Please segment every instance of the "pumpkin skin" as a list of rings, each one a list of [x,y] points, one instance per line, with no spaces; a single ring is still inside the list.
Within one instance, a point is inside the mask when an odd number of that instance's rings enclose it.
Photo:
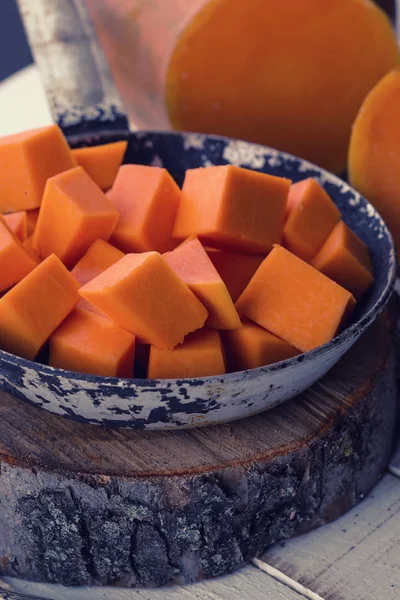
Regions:
[[[362,105],[354,123],[349,150],[348,171],[351,184],[373,204],[385,220],[393,236],[397,249],[398,262],[400,259],[400,115],[399,111],[400,101],[400,70],[396,69],[389,73],[369,92]]]
[[[174,129],[221,134],[264,144],[301,156],[335,172],[345,169],[351,126],[364,97],[383,75],[400,63],[399,53],[390,21],[381,9],[370,0],[336,0],[332,2],[317,0],[183,0],[86,0],[131,120],[137,127],[145,129]]]

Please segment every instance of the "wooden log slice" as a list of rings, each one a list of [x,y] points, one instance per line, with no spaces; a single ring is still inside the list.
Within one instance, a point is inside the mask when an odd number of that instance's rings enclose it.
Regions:
[[[271,411],[227,425],[165,433],[106,429],[77,423],[48,413],[2,393],[0,407],[0,566],[3,574],[68,585],[81,584],[140,586],[158,586],[177,580],[187,582],[228,573],[262,552],[270,544],[302,533],[337,518],[360,500],[374,485],[388,461],[392,449],[396,412],[395,366],[389,322],[383,316],[329,374],[305,393]]]

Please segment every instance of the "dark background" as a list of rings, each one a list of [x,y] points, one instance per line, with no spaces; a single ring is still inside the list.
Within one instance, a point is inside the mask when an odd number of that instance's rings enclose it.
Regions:
[[[32,62],[32,58],[16,4],[15,0],[0,0],[0,81]],[[30,0],[33,2],[37,2],[41,0]]]
[[[32,58],[18,11],[15,0],[0,0],[0,81],[32,62]],[[378,2],[392,17],[394,14],[394,7],[397,0],[379,0]],[[33,2],[40,2],[40,0],[30,0]],[[320,0],[323,1],[335,1],[333,0]],[[70,0],[64,0],[66,3]]]

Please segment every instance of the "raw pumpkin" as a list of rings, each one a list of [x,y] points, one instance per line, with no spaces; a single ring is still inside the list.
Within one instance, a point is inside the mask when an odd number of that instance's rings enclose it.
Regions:
[[[235,329],[241,327],[241,322],[229,292],[224,282],[211,261],[206,251],[198,239],[194,237],[187,240],[174,250],[163,255],[164,259],[174,271],[205,306],[209,313],[206,323],[206,327],[218,329]]]
[[[357,300],[369,289],[374,280],[371,261],[367,247],[358,237],[355,233],[351,231],[343,221],[340,221],[334,228],[319,252],[311,264],[316,269],[352,293]]]
[[[18,238],[22,242],[26,241],[28,234],[28,226],[27,211],[18,211],[20,212],[15,212],[4,215],[4,218],[9,228]]]
[[[398,259],[400,260],[400,109],[400,70],[395,70],[384,77],[368,95],[362,105],[353,127],[349,152],[348,170],[351,184],[375,206],[385,220],[391,231],[397,247]]]
[[[304,352],[311,350],[331,340],[346,322],[355,306],[355,300],[352,294],[281,246],[276,245],[261,265],[236,303],[236,307],[239,313],[250,319],[282,339],[292,346]]]
[[[157,251],[162,253],[172,249],[178,244],[172,237],[172,232],[178,207],[181,199],[181,191],[167,170],[163,168],[129,164],[122,166],[119,170],[113,186],[107,195],[119,212],[120,217],[111,239],[113,244],[125,252],[138,252]]]
[[[201,241],[216,247],[256,254],[269,252],[274,244],[281,241],[286,206],[291,180],[270,175],[231,165],[186,170],[182,191],[182,197],[178,209],[173,232],[174,237],[183,240],[192,235],[198,236]]]
[[[76,308],[50,337],[49,364],[55,367],[96,375],[118,377],[133,377],[135,346],[135,336],[109,320],[80,308]]]
[[[83,286],[120,260],[125,254],[101,239],[97,239],[89,248],[84,256],[78,262],[71,271],[71,273],[82,287]],[[106,316],[97,308],[92,304],[82,298],[77,307],[97,314],[104,317]]]
[[[33,235],[30,235],[23,243],[23,245],[25,249],[32,259],[38,264],[42,262],[40,257],[37,255],[33,249]]]
[[[207,248],[207,253],[210,259],[226,286],[234,303],[237,300],[265,258],[265,255],[254,255],[239,253],[222,251],[217,249]]]
[[[83,147],[71,151],[79,166],[82,166],[89,175],[102,190],[105,191],[112,187],[119,168],[122,162],[127,146],[127,141],[121,141],[112,143],[95,146]]]
[[[293,253],[308,262],[314,258],[341,217],[340,211],[324,189],[312,177],[291,185],[287,206],[287,218],[283,232],[283,245]]]
[[[160,379],[163,378],[189,378],[219,375],[225,373],[225,365],[224,352],[219,332],[214,330],[202,329],[188,335],[183,342],[171,350],[158,348],[154,346],[150,347],[149,361],[148,366],[148,378]]]
[[[39,214],[39,209],[34,209],[32,210],[26,211],[27,217],[27,236],[29,237],[33,235],[38,220]]]
[[[125,255],[123,253],[108,243],[101,239],[97,239],[88,249],[84,256],[80,259],[74,267],[71,272],[80,285],[84,285],[96,277],[101,273],[120,260]]]
[[[16,236],[8,226],[4,219],[0,219],[0,293],[23,279],[27,275],[36,268],[36,263],[24,247],[21,241]]]
[[[231,371],[237,371],[250,369],[268,365],[277,362],[288,359],[299,354],[298,350],[260,326],[249,320],[245,320],[241,328],[231,331],[227,331],[223,333],[223,337],[225,344],[228,368]]]
[[[38,208],[41,204],[43,193],[48,178],[76,166],[76,162],[60,128],[54,124],[46,127],[27,131],[3,137],[0,140],[1,183],[0,188],[0,212],[13,212]]]
[[[102,42],[116,82],[134,123],[141,129],[173,127],[177,129],[221,134],[266,144],[304,157],[337,173],[345,167],[351,127],[363,98],[382,76],[399,63],[399,54],[393,30],[385,13],[369,0],[153,0],[149,2],[138,0],[86,0],[98,34]]]
[[[119,213],[105,195],[89,176],[82,167],[78,166],[51,178],[47,181],[37,224],[35,229],[33,241],[33,248],[43,259],[52,254],[56,254],[68,268],[72,267],[83,255],[94,241],[99,238],[108,240],[115,227],[119,218]]]
[[[0,299],[0,347],[4,350],[32,360],[49,337],[73,309],[79,300],[78,290],[79,284],[55,255],[51,255]]]
[[[123,328],[142,337],[161,348],[173,348],[182,341],[187,334],[203,327],[209,312],[156,251],[138,254],[128,254],[79,290],[79,294],[85,299],[93,304]]]

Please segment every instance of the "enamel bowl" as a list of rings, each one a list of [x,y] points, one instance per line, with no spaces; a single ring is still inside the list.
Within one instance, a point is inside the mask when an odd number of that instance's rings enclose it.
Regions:
[[[0,387],[13,395],[59,415],[98,425],[158,430],[186,428],[233,421],[272,408],[305,390],[325,374],[349,349],[385,307],[394,285],[396,262],[392,239],[384,222],[372,206],[342,180],[303,160],[267,147],[218,137],[191,134],[169,133],[139,133],[119,136],[107,134],[79,140],[78,145],[97,144],[128,137],[129,141],[125,162],[166,167],[181,185],[186,169],[202,166],[233,164],[297,181],[309,177],[317,178],[340,209],[344,220],[367,245],[370,251],[375,275],[375,284],[358,306],[351,325],[330,342],[314,350],[288,360],[261,368],[219,376],[177,380],[158,380],[106,378],[64,371],[26,360],[0,351]]]

